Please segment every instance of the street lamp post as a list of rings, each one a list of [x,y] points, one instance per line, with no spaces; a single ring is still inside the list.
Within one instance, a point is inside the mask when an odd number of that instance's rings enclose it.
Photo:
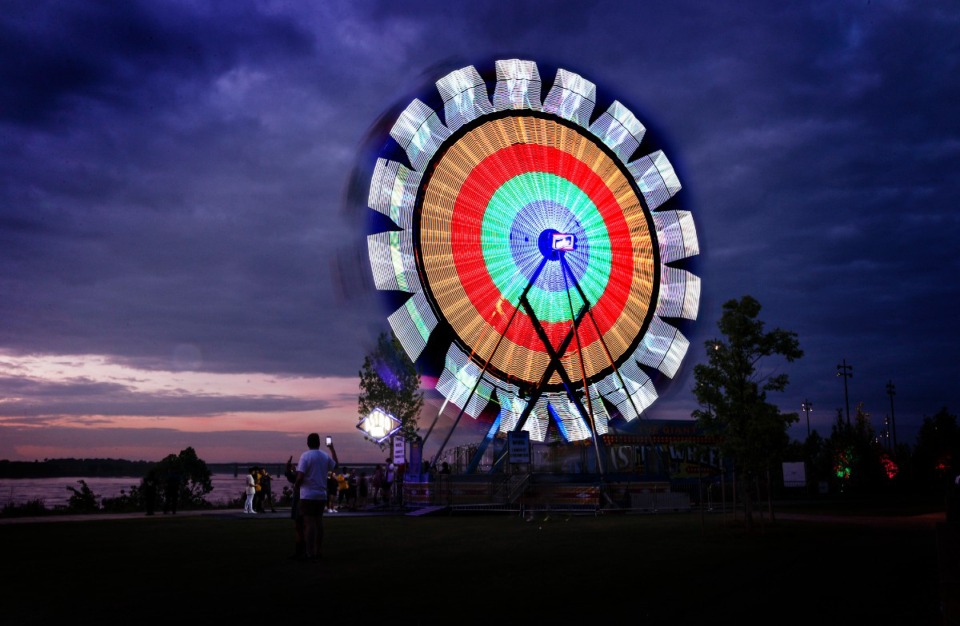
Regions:
[[[810,426],[810,420],[809,415],[812,408],[812,404],[809,400],[805,400],[802,404],[802,409],[806,414],[807,429],[808,433],[808,439],[811,433]]]
[[[847,379],[853,376],[852,371],[854,366],[846,364],[845,357],[842,365],[837,365],[837,376],[840,377],[842,376],[844,380],[844,386],[846,409],[846,417],[847,425],[850,426],[850,414]]]
[[[891,380],[886,385],[886,391],[890,398],[891,411],[890,420],[890,427],[892,435],[893,451],[896,452],[896,429],[895,425],[894,402],[893,398],[895,394],[895,387]]]

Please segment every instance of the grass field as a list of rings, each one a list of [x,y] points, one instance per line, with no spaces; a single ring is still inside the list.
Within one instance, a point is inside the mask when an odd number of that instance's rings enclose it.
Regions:
[[[941,625],[935,528],[929,527],[789,521],[779,521],[749,535],[728,517],[692,514],[575,516],[538,514],[531,522],[514,515],[371,516],[327,516],[323,560],[317,564],[288,560],[293,544],[291,519],[222,514],[197,516],[135,516],[130,519],[0,525],[5,567],[3,624],[51,624],[65,619],[109,623],[180,621],[218,624],[307,619],[325,624],[585,624],[598,620],[682,624],[716,623]]]

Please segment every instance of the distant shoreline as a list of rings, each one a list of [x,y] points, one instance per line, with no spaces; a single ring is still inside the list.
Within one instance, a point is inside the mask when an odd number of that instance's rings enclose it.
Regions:
[[[18,461],[0,460],[0,478],[5,479],[30,478],[71,478],[75,477],[102,478],[142,478],[158,461],[133,461],[122,459],[46,459],[42,461]],[[205,463],[211,474],[235,474],[246,473],[248,468],[256,466],[267,469],[273,475],[280,475],[284,472],[286,460],[278,462],[251,461],[227,463]],[[372,461],[370,462],[340,462],[341,467],[372,468],[385,461]]]

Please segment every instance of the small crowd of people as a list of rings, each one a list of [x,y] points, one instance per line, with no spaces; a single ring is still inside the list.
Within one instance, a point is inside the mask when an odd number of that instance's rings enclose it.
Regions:
[[[307,438],[307,449],[295,464],[292,454],[285,464],[284,477],[292,485],[291,516],[294,525],[295,549],[292,559],[314,561],[320,559],[324,531],[322,521],[323,514],[367,509],[372,502],[373,507],[388,506],[395,502],[402,502],[402,473],[389,457],[383,464],[377,464],[369,478],[364,470],[358,473],[356,468],[340,468],[335,448],[330,437],[325,441],[330,454],[320,449],[319,433],[310,433]],[[244,513],[263,513],[268,507],[271,512],[276,512],[269,472],[260,467],[251,467],[246,482]],[[439,473],[449,473],[449,467],[444,464]]]
[[[344,468],[340,471],[329,471],[327,477],[327,504],[324,512],[331,513],[336,513],[342,510],[350,510],[355,511],[365,506],[369,483],[365,471],[358,476],[356,469]]]
[[[245,498],[243,512],[249,514],[264,513],[268,507],[271,512],[276,512],[275,504],[272,491],[272,478],[266,469],[258,466],[250,467],[246,477]]]
[[[398,475],[397,466],[388,458],[385,463],[376,465],[370,477],[365,471],[344,467],[328,471],[325,484],[326,496],[324,513],[336,513],[342,511],[361,511],[371,507],[387,506],[396,501],[394,496]],[[259,466],[252,466],[248,471],[244,493],[243,512],[249,514],[263,513],[267,511],[276,512],[276,502],[272,487],[272,478],[268,470]],[[291,456],[287,461],[284,474],[292,486],[294,482],[297,465]],[[284,487],[283,500],[292,495],[294,500],[298,494],[295,489],[288,490]]]
[[[378,464],[375,466],[371,480],[371,484],[373,495],[373,506],[388,505],[394,500],[393,496],[397,479],[397,467],[391,459],[387,458],[384,465]]]

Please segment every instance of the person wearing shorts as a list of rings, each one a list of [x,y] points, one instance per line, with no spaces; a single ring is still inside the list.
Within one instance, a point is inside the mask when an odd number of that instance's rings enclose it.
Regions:
[[[320,438],[318,433],[310,433],[307,438],[308,450],[302,454],[297,465],[297,476],[293,488],[299,491],[300,498],[299,505],[304,524],[305,556],[306,560],[320,560],[323,535],[322,518],[327,501],[327,474],[338,466],[337,454],[331,441],[328,445],[330,455],[320,449]]]

